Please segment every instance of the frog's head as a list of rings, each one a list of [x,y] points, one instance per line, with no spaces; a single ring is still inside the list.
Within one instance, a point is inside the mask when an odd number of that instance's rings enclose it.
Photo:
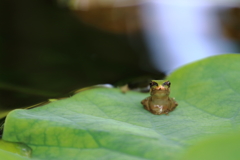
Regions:
[[[155,96],[160,98],[163,97],[168,96],[170,93],[170,85],[171,85],[170,81],[166,80],[152,80],[150,83],[150,90],[151,96]]]

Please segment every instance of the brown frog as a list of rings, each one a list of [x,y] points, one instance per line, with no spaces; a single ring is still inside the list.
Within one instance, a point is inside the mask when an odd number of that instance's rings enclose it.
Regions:
[[[178,104],[174,99],[169,97],[170,91],[170,85],[171,85],[170,81],[162,80],[152,80],[150,84],[150,96],[141,101],[141,102],[146,110],[150,111],[151,113],[159,115],[164,114],[168,115],[167,114],[172,111],[176,108]]]

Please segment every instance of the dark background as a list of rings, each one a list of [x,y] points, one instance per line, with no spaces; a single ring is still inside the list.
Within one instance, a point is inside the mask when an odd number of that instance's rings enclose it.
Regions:
[[[0,97],[0,107],[9,109],[13,108],[24,107],[52,98],[60,97],[76,89],[92,85],[105,83],[118,84],[123,84],[131,81],[137,77],[163,77],[163,74],[153,70],[147,56],[148,51],[143,40],[141,30],[129,34],[123,33],[114,33],[110,31],[102,30],[83,22],[69,10],[65,8],[60,8],[54,1],[46,0],[38,0],[34,1],[30,0],[13,0],[9,1],[5,0],[1,0],[0,3]]]

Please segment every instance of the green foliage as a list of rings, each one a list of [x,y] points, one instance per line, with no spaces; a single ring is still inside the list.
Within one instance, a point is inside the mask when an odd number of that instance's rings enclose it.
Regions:
[[[17,154],[11,153],[13,152],[8,152],[4,150],[1,150],[0,148],[0,153],[1,159],[6,160],[29,160],[31,159],[27,157],[23,157]]]
[[[22,143],[18,143],[8,142],[1,140],[0,141],[0,155],[2,156],[0,156],[2,160],[28,160],[31,155],[31,148],[30,148],[26,145]]]
[[[17,110],[10,112],[6,120],[3,140],[14,142],[22,142],[30,146],[33,151],[31,157],[41,159],[86,159],[129,159],[133,160],[146,159],[179,159],[181,156],[186,157],[203,159],[207,156],[198,153],[208,153],[209,148],[217,144],[217,146],[225,145],[226,140],[214,141],[208,140],[208,137],[216,136],[230,132],[238,132],[240,127],[239,102],[240,83],[238,83],[239,75],[240,71],[239,67],[240,55],[222,55],[205,59],[185,66],[177,70],[168,77],[172,84],[171,89],[172,89],[171,96],[176,98],[179,105],[175,110],[168,115],[154,115],[144,109],[140,103],[148,94],[133,92],[121,93],[119,89],[96,88],[81,92],[68,99],[57,100],[42,107],[29,110]],[[211,159],[216,159],[221,156],[230,152],[222,152],[216,150],[212,152]],[[236,140],[234,148],[239,147],[237,144],[239,137],[235,136]],[[193,146],[196,146],[196,151]],[[238,152],[231,152],[234,154]]]
[[[237,132],[233,134],[228,134],[211,137],[210,137],[207,139],[200,142],[189,149],[188,153],[187,153],[183,156],[181,160],[192,160],[190,159],[199,160],[235,160],[240,159],[240,151],[239,153],[240,145],[240,132]]]

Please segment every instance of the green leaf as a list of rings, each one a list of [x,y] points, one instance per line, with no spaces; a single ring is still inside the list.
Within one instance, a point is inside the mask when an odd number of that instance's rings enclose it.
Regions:
[[[0,155],[1,159],[6,160],[31,160],[29,158],[20,156],[20,155],[12,153],[13,152],[8,152],[4,150],[0,149]]]
[[[211,137],[198,143],[189,149],[189,151],[183,156],[181,160],[192,160],[190,159],[199,160],[235,160],[240,159],[240,151],[239,153],[240,145],[240,132],[237,132],[233,134],[227,134]]]
[[[26,160],[30,158],[27,158],[31,156],[31,148],[30,148],[24,144],[20,143],[7,142],[2,140],[0,140],[0,154],[1,159],[8,160]]]
[[[204,138],[231,131],[232,132],[240,130],[239,99],[240,83],[238,83],[240,70],[239,67],[240,56],[228,54],[209,58],[184,66],[173,73],[167,78],[172,82],[172,86],[171,96],[175,97],[179,105],[176,109],[168,115],[154,115],[143,108],[139,101],[150,95],[136,92],[121,93],[119,89],[98,88],[84,91],[77,94],[70,98],[52,102],[42,107],[29,110],[17,110],[10,112],[6,120],[3,140],[14,142],[22,142],[30,146],[33,150],[32,154],[33,158],[44,159],[86,159],[84,160],[93,159],[151,159],[155,160],[162,159],[177,159],[189,149],[193,145],[200,142]]]

